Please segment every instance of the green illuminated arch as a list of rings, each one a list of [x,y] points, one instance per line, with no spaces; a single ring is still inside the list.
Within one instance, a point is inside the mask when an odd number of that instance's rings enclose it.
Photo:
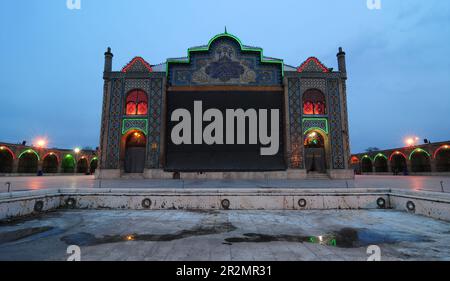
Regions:
[[[420,153],[424,152],[431,160],[431,155],[425,150],[421,148],[417,148],[415,149],[411,152],[409,156],[409,160],[411,160],[413,155],[413,154],[418,152]]]
[[[378,153],[374,158],[373,160],[375,161],[378,157],[383,157],[387,160],[388,160],[388,156],[387,158],[383,153]]]
[[[374,158],[373,160],[369,155],[364,155],[361,159],[361,161],[364,159],[368,158],[369,160],[373,162]]]
[[[19,159],[26,153],[34,153],[37,157],[38,161],[40,161],[40,157],[38,153],[35,150],[31,149],[27,149],[25,150],[21,153],[20,153],[18,157]]]
[[[166,68],[166,74],[168,77],[169,71],[169,64],[172,63],[183,64],[187,64],[191,63],[191,52],[198,52],[209,51],[211,44],[215,41],[220,38],[226,37],[235,40],[239,44],[241,51],[259,52],[260,56],[260,62],[265,63],[269,63],[280,64],[282,77],[284,77],[284,63],[282,59],[274,59],[268,60],[264,59],[263,49],[258,47],[250,47],[244,46],[239,38],[226,32],[224,33],[218,34],[209,40],[208,45],[204,46],[188,48],[188,55],[187,60],[167,59]]]

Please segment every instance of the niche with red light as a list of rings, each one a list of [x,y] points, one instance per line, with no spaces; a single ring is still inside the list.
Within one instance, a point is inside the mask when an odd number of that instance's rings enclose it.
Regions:
[[[125,109],[126,115],[146,115],[148,111],[148,99],[147,95],[144,91],[140,90],[132,90],[127,94],[126,99],[126,107]]]

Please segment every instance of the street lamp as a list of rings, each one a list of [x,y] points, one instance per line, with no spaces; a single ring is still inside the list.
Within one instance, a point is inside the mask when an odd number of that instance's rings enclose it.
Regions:
[[[405,143],[407,147],[411,147],[417,145],[417,144],[419,140],[419,138],[417,137],[409,137],[405,139]]]
[[[39,148],[45,148],[48,142],[46,139],[42,138],[38,138],[37,140],[36,138],[35,145]]]

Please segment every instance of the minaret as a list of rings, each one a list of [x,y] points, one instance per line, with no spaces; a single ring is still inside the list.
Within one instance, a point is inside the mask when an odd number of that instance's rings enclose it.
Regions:
[[[337,55],[338,63],[338,70],[343,74],[342,78],[345,79],[347,79],[346,62],[345,53],[342,48],[343,47],[339,47],[339,51]]]
[[[113,54],[111,53],[111,49],[112,48],[108,47],[106,52],[104,54],[105,58],[104,69],[104,74],[112,71],[112,62]],[[104,77],[105,79],[105,74]]]
[[[348,120],[347,101],[347,91],[346,82],[347,78],[346,63],[346,55],[342,48],[343,47],[339,47],[339,51],[337,54],[338,65],[338,69],[341,74],[340,90],[341,94],[341,110],[342,126],[343,140],[345,159],[346,169],[349,169],[350,165],[350,151],[349,128]]]
[[[111,87],[110,74],[112,71],[112,61],[113,55],[109,46],[104,54],[105,58],[104,67],[103,80],[104,78],[103,95],[103,99],[101,123],[100,140],[98,155],[99,163],[98,169],[96,171],[96,178],[103,178],[103,170],[107,168],[106,162],[107,156],[106,152],[108,144],[108,128],[109,118],[110,98]]]

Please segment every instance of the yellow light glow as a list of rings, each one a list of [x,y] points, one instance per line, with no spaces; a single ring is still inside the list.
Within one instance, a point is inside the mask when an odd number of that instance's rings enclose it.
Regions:
[[[4,150],[5,149],[2,145],[0,148],[0,150]]]
[[[128,235],[124,238],[128,241],[133,241],[135,239],[133,235]]]
[[[76,153],[78,153],[82,150],[81,149],[77,147],[77,148],[74,149],[75,154]]]
[[[315,132],[313,132],[309,134],[309,137],[313,137],[317,136],[317,133]]]
[[[407,138],[409,139],[405,139],[407,140],[405,141],[408,146],[413,146],[415,142],[414,139],[410,138]]]
[[[47,146],[48,141],[44,138],[37,138],[34,142],[35,146],[39,148],[43,148]]]

